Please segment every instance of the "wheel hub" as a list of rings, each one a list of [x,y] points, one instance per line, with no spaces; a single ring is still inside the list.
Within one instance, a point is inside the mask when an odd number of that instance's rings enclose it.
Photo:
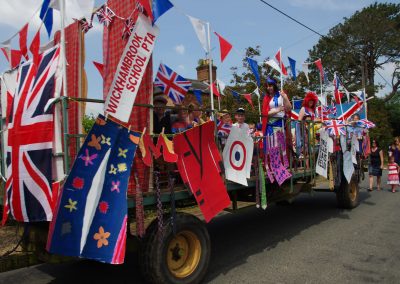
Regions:
[[[196,234],[190,231],[182,231],[175,235],[170,241],[168,245],[167,252],[167,265],[168,269],[175,277],[179,278],[183,278],[187,277],[193,273],[197,267],[200,261],[201,255],[201,244],[199,239]]]

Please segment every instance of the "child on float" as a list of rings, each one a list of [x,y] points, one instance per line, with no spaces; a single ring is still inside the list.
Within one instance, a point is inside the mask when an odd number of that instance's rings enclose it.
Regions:
[[[396,186],[399,185],[399,165],[396,163],[393,155],[392,154],[389,158],[388,167],[388,179],[387,184],[391,185],[391,190],[394,194],[396,191]]]

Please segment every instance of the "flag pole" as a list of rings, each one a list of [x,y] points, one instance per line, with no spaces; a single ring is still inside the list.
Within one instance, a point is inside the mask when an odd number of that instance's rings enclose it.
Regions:
[[[322,80],[322,76],[320,73],[320,90],[321,98],[323,101],[323,91]],[[323,106],[322,100],[320,103],[321,105],[321,114],[322,122],[324,121]]]
[[[211,23],[207,22],[207,31],[208,29],[207,38],[208,51],[209,67],[209,75],[210,93],[210,103],[212,114],[212,118],[215,122],[214,106],[213,93],[213,89],[211,84],[213,83],[212,72],[212,62],[211,49],[210,30],[210,24]]]
[[[60,25],[61,29],[60,42],[61,43],[60,48],[60,54],[62,62],[62,78],[63,94],[64,98],[62,101],[63,109],[67,109],[68,105],[68,101],[66,99],[68,96],[67,89],[68,91],[67,84],[67,75],[66,68],[67,64],[66,57],[65,31],[65,0],[57,0],[59,1],[61,21]],[[68,123],[68,119],[65,117],[63,117],[63,127],[64,155],[64,162],[65,172],[69,172],[69,161],[68,140],[68,130],[69,128]],[[62,115],[66,114],[65,110]]]
[[[340,93],[338,88],[337,90],[339,99],[339,102],[341,110],[343,123],[346,124],[345,121],[344,117],[343,113],[344,114],[342,105]],[[336,79],[337,80],[338,80],[337,76],[337,72],[335,72],[334,75]],[[337,86],[334,86],[334,90],[336,87]]]

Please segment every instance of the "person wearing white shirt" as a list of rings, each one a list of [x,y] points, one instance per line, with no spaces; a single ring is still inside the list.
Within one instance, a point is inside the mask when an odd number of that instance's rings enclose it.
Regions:
[[[241,108],[241,107],[237,109],[235,115],[236,123],[235,123],[232,125],[240,128],[246,130],[247,133],[250,133],[250,129],[248,124],[246,123],[245,122],[245,112],[244,108]]]

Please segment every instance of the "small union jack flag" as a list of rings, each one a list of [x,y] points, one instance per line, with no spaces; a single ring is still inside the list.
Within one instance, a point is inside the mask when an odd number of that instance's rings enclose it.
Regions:
[[[124,26],[122,35],[122,39],[126,39],[129,38],[135,25],[135,22],[130,18],[129,17],[126,21],[125,19]]]
[[[327,120],[329,121],[324,121],[325,126],[325,130],[327,130],[330,136],[336,136],[345,135],[346,133],[346,128],[345,130],[346,125],[340,120]]]
[[[217,132],[218,136],[227,137],[230,133],[232,126],[231,124],[225,123],[224,123],[220,120],[218,121],[217,122]]]
[[[81,26],[81,28],[84,33],[87,33],[93,26],[91,21],[90,23],[85,19],[87,18],[84,18],[79,21],[79,22]]]
[[[184,99],[187,92],[192,83],[179,75],[167,66],[164,64],[160,64],[160,65],[155,81],[155,86],[161,88],[164,94],[168,96],[176,104],[181,104]]]
[[[96,14],[100,23],[105,25],[107,27],[109,26],[115,16],[115,14],[105,3],[96,13]]]
[[[376,125],[372,122],[366,119],[362,119],[358,121],[357,121],[356,125],[360,127],[366,128],[368,129],[376,127]]]

